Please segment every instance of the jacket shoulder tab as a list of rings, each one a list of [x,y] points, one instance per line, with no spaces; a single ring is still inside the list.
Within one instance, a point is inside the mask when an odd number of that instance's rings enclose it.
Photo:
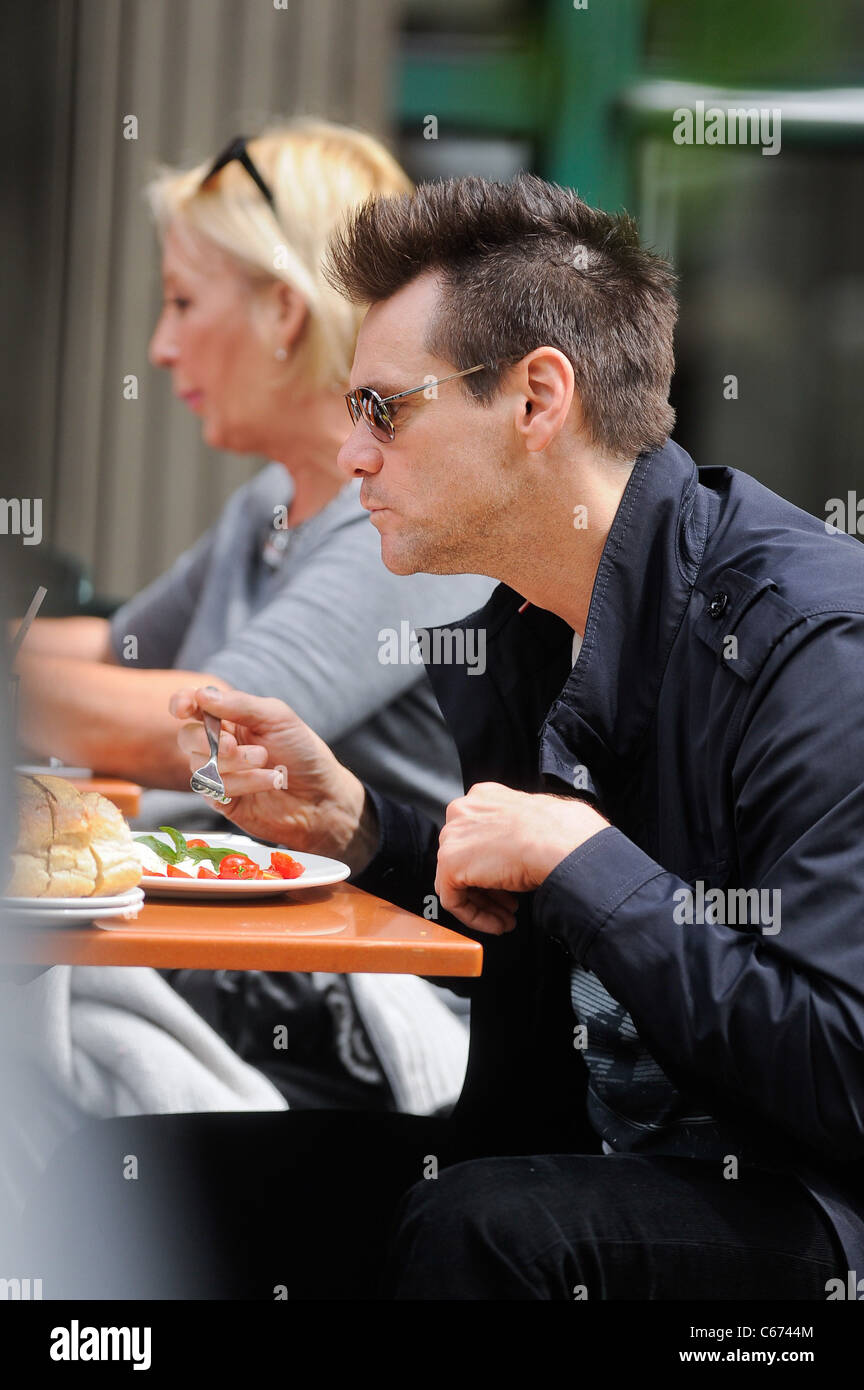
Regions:
[[[727,568],[694,590],[694,602],[701,607],[694,624],[695,633],[716,655],[718,659],[730,672],[749,685],[755,680],[775,646],[789,629],[803,620],[804,615],[780,595],[771,577],[754,578],[732,568]]]

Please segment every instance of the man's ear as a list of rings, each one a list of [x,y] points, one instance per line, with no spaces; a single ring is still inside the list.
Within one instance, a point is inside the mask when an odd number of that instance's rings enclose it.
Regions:
[[[574,422],[578,425],[581,421],[581,408],[575,388],[573,367],[567,357],[557,349],[550,347],[541,347],[528,354],[517,364],[511,385],[516,394],[516,427],[526,448],[533,452],[542,451],[559,433],[570,416],[571,408],[577,407],[580,419]]]

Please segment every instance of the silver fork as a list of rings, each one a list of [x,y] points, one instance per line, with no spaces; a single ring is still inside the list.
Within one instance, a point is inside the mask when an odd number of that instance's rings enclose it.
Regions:
[[[227,804],[233,799],[226,794],[217,762],[221,721],[211,714],[203,713],[203,720],[209,743],[211,756],[208,762],[192,774],[190,784],[193,791],[207,796],[221,804]]]

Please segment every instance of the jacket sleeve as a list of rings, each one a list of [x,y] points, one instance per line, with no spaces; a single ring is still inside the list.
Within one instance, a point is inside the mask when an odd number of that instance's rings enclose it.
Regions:
[[[483,936],[467,928],[442,908],[435,893],[435,883],[440,825],[415,808],[383,796],[366,784],[366,791],[375,808],[379,829],[379,839],[376,854],[364,870],[350,878],[353,884],[419,916],[426,916],[461,934],[483,942]],[[473,979],[457,977],[434,977],[431,981],[463,996],[472,994],[475,983]]]
[[[534,896],[537,920],[628,1009],[646,1046],[673,1079],[691,1094],[750,1110],[825,1156],[853,1159],[864,1154],[864,615],[838,613],[805,622],[780,641],[754,683],[736,740],[729,791],[735,806],[736,887],[760,890],[758,924],[731,926],[728,885],[720,921],[686,924],[686,885],[613,827],[600,832],[560,863]]]

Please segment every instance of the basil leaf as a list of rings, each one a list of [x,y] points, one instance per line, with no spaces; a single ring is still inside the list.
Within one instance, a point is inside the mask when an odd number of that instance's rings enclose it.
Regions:
[[[239,853],[235,848],[187,846],[185,854],[196,863],[206,860],[218,867],[224,858]]]
[[[185,837],[177,830],[172,827],[163,825],[158,827],[159,830],[168,835],[172,842],[176,851],[181,857],[185,856],[187,849]]]
[[[185,856],[152,835],[134,836],[136,843],[144,844],[156,853],[166,863],[175,865]]]

